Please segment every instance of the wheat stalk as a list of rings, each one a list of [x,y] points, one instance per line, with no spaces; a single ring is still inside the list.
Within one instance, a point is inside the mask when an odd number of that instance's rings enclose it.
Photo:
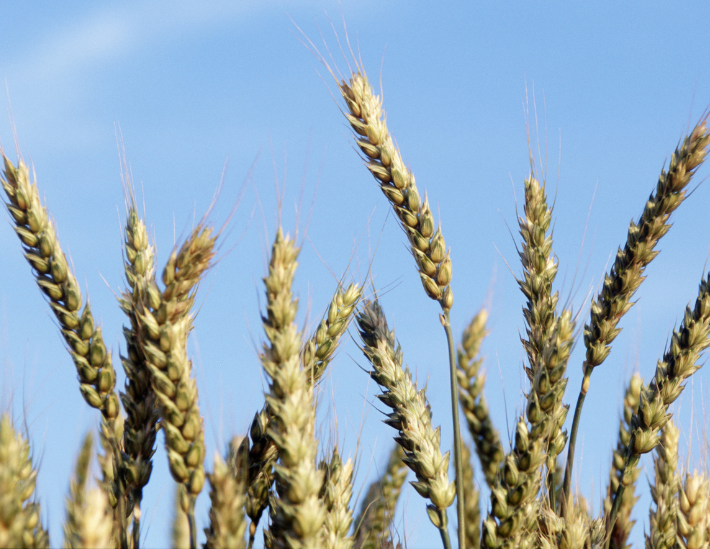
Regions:
[[[479,357],[480,345],[487,334],[486,323],[489,312],[482,308],[474,317],[464,331],[461,340],[457,353],[457,378],[460,401],[469,430],[474,442],[476,453],[478,457],[487,483],[489,487],[493,487],[501,463],[505,455],[498,432],[491,419],[483,391],[486,379],[484,374],[479,372],[484,359]],[[466,462],[466,457],[461,461]]]
[[[9,415],[3,413],[0,419],[0,547],[7,548],[15,547],[40,548],[49,546],[48,534],[40,522],[40,505],[32,500],[36,483],[37,472],[33,465],[28,441],[19,433],[14,430]]]
[[[654,250],[659,240],[670,230],[670,216],[678,208],[685,198],[688,184],[697,169],[705,159],[710,141],[706,117],[699,122],[673,153],[667,172],[662,170],[655,190],[650,196],[638,221],[631,222],[624,248],[618,250],[615,261],[609,273],[605,277],[602,291],[592,303],[590,323],[584,327],[584,341],[586,349],[586,359],[583,365],[584,375],[576,407],[571,431],[564,485],[563,505],[568,494],[573,466],[576,438],[582,408],[594,368],[602,364],[610,352],[611,344],[621,330],[617,326],[622,317],[633,305],[631,299],[644,279],[643,273],[646,267],[660,252]]]
[[[409,370],[402,367],[403,358],[401,348],[396,344],[394,332],[388,329],[387,321],[377,300],[365,302],[357,317],[358,326],[363,345],[363,352],[372,365],[371,377],[379,384],[383,392],[377,397],[393,411],[385,422],[400,433],[395,439],[405,451],[404,462],[416,473],[417,481],[411,484],[421,496],[432,501],[426,508],[430,519],[439,530],[445,547],[449,548],[447,509],[453,502],[456,494],[454,484],[448,481],[449,454],[440,454],[440,429],[432,429],[431,413],[424,389],[418,391],[412,380]]]
[[[395,510],[401,493],[402,487],[407,477],[408,467],[404,462],[405,454],[400,444],[395,444],[390,453],[386,469],[378,479],[371,483],[361,505],[360,513],[354,522],[355,526],[355,548],[360,549],[379,549],[389,538],[389,531],[393,523]]]
[[[639,374],[635,373],[630,380],[626,390],[623,405],[623,416],[619,423],[619,434],[616,448],[612,455],[612,466],[610,472],[610,479],[604,502],[604,513],[607,517],[612,507],[613,497],[618,488],[625,461],[625,453],[631,438],[630,430],[633,415],[638,412],[640,397],[643,386],[643,380]],[[624,549],[628,548],[627,541],[635,522],[631,519],[631,514],[634,506],[639,498],[634,492],[636,483],[641,471],[637,464],[631,474],[630,489],[625,491],[616,522],[611,532],[610,549]]]

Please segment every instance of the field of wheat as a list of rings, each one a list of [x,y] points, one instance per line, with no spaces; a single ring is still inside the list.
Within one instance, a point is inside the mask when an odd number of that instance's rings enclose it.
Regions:
[[[556,78],[541,86],[520,70],[514,105],[492,108],[496,83],[465,77],[468,87],[418,51],[433,41],[416,42],[404,29],[427,16],[417,8],[395,25],[386,56],[362,6],[343,6],[343,20],[326,16],[311,26],[305,6],[274,24],[246,10],[215,5],[199,14],[184,5],[149,33],[159,13],[147,10],[95,12],[0,63],[8,82],[10,117],[0,127],[6,229],[1,236],[3,381],[0,390],[0,547],[308,547],[317,548],[444,547],[709,547],[710,537],[705,351],[710,344],[710,294],[707,220],[708,76],[701,68],[683,69],[699,53],[674,45],[687,59],[674,65],[664,52],[666,78],[644,114],[612,84],[594,83],[606,102],[576,90],[582,108],[569,119],[556,114],[569,99],[553,100]],[[263,31],[288,33],[290,45],[262,66],[281,75],[248,79],[247,57],[269,43]],[[114,67],[102,96],[119,104],[108,128],[90,108],[98,67]],[[199,49],[196,36],[211,28],[213,47],[222,48],[236,25],[243,39],[241,55]],[[160,65],[170,33],[193,38],[177,48],[180,62]],[[699,25],[662,10],[646,25]],[[140,90],[124,78],[132,71],[117,59],[138,59]],[[602,35],[602,49],[624,41],[611,24]],[[404,60],[409,45],[416,60],[389,70],[390,56]],[[581,33],[605,18],[602,11],[575,27]],[[200,127],[231,149],[199,141]],[[56,94],[38,95],[34,88],[55,82]],[[302,74],[286,86],[295,58]],[[214,108],[223,101],[242,103],[235,110]],[[237,71],[235,80],[215,78],[226,69]],[[578,53],[593,57],[595,47],[578,45]],[[487,58],[475,49],[465,51],[480,63]],[[554,50],[555,39],[531,41]],[[184,95],[158,95],[164,85]],[[29,114],[29,107],[66,107]],[[618,76],[630,60],[614,60]],[[92,113],[82,127],[77,112]],[[143,114],[156,126],[139,126]],[[282,146],[281,134],[297,140]],[[587,73],[569,76],[581,84]]]

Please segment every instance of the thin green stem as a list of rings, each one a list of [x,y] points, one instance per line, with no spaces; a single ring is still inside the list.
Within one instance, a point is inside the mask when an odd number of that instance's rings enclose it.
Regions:
[[[117,509],[116,511],[118,515],[119,529],[119,541],[121,549],[129,549],[126,524],[126,505],[125,494],[121,493],[118,498]]]
[[[569,496],[574,459],[576,442],[582,408],[589,386],[592,369],[585,366],[584,377],[582,383],[575,410],[568,446],[568,452],[563,484],[562,492],[560,500],[560,516],[566,516],[566,510]]]
[[[459,425],[458,385],[456,371],[456,361],[453,336],[449,319],[449,311],[447,309],[441,317],[441,321],[446,333],[449,353],[451,391],[452,410],[454,437],[454,451],[456,476],[457,507],[458,527],[458,541],[460,549],[464,549],[465,545],[465,520],[463,472],[462,455],[462,446]]]
[[[444,549],[451,549],[451,545],[446,518],[446,510],[444,510],[439,512],[440,518],[442,525],[439,529]],[[461,546],[462,548],[465,546]]]
[[[612,509],[609,516],[609,519],[606,531],[606,539],[605,548],[609,548],[612,532],[621,503],[625,489],[624,483],[620,482],[614,497]],[[626,463],[620,477],[622,480],[626,471]]]
[[[189,526],[190,540],[190,549],[197,549],[197,530],[195,518],[195,496],[190,496],[189,504],[189,508],[187,514],[188,522]]]

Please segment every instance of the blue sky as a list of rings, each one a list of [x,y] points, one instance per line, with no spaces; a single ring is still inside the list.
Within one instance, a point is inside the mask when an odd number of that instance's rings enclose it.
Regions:
[[[252,178],[223,242],[221,259],[199,292],[200,309],[191,344],[210,456],[234,434],[243,433],[263,401],[263,383],[255,349],[262,338],[259,313],[266,253],[277,222],[275,180],[286,185],[282,222],[304,242],[295,286],[301,305],[299,320],[310,328],[322,314],[340,277],[361,281],[370,265],[410,367],[425,384],[446,449],[451,443],[445,339],[436,305],[423,294],[404,236],[355,151],[337,100],[335,85],[307,47],[294,23],[325,53],[324,39],[341,70],[347,69],[329,22],[343,36],[341,11],[372,82],[382,81],[389,126],[422,191],[426,190],[452,253],[455,301],[451,322],[458,335],[483,302],[491,303],[491,334],[483,346],[488,373],[487,398],[503,437],[521,410],[523,299],[514,279],[522,272],[517,257],[516,203],[529,168],[525,113],[528,108],[534,150],[555,201],[554,249],[561,264],[556,289],[587,320],[589,302],[633,218],[637,218],[678,140],[710,104],[710,62],[705,41],[710,12],[708,2],[496,3],[333,1],[290,2],[121,2],[14,3],[3,7],[0,70],[10,96],[0,120],[0,141],[14,159],[12,116],[23,155],[34,164],[40,189],[58,226],[59,237],[111,345],[117,370],[124,320],[114,296],[123,286],[120,248],[123,203],[116,135],[120,131],[162,266],[175,242],[207,208],[224,172],[224,185],[213,218],[219,224],[226,219],[253,164]],[[59,544],[69,474],[83,434],[99,422],[81,399],[71,362],[8,223],[0,233],[0,292],[2,367],[0,404],[20,418],[24,410],[35,455],[41,463],[38,489],[53,543]],[[648,381],[672,329],[697,291],[710,248],[710,189],[705,182],[680,208],[618,337],[608,360],[594,373],[583,416],[574,480],[596,509],[605,486],[611,449],[615,442],[624,383],[637,368]],[[392,436],[373,403],[376,391],[359,367],[365,364],[352,338],[347,337],[319,396],[319,434],[323,450],[338,442],[345,454],[358,458],[357,494],[385,463]],[[160,546],[168,536],[172,489],[161,438],[146,499],[145,546]],[[700,371],[679,403],[684,453],[691,446],[691,468],[708,446],[699,439],[706,429],[707,372]],[[396,526],[412,549],[438,546],[438,535],[426,518],[422,499],[408,487],[400,504]],[[648,522],[647,459],[633,537],[639,545]],[[567,402],[574,405],[581,377],[582,344],[570,360]],[[207,492],[201,498],[197,520],[206,525]],[[695,182],[710,174],[703,166]]]

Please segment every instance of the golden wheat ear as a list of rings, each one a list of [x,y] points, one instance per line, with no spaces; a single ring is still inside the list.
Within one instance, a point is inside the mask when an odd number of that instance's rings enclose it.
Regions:
[[[207,475],[210,485],[210,497],[211,505],[209,513],[210,527],[205,530],[207,537],[204,549],[246,549],[245,535],[246,525],[244,510],[245,497],[244,484],[236,479],[232,474],[229,467],[223,460],[219,454],[215,453],[213,469],[212,473]]]
[[[349,459],[343,462],[336,448],[332,454],[330,461],[322,461],[318,468],[324,471],[325,477],[320,496],[326,511],[326,515],[323,525],[323,546],[328,549],[352,549],[354,539],[349,533],[353,520],[350,504],[352,497],[353,473],[353,461]]]

